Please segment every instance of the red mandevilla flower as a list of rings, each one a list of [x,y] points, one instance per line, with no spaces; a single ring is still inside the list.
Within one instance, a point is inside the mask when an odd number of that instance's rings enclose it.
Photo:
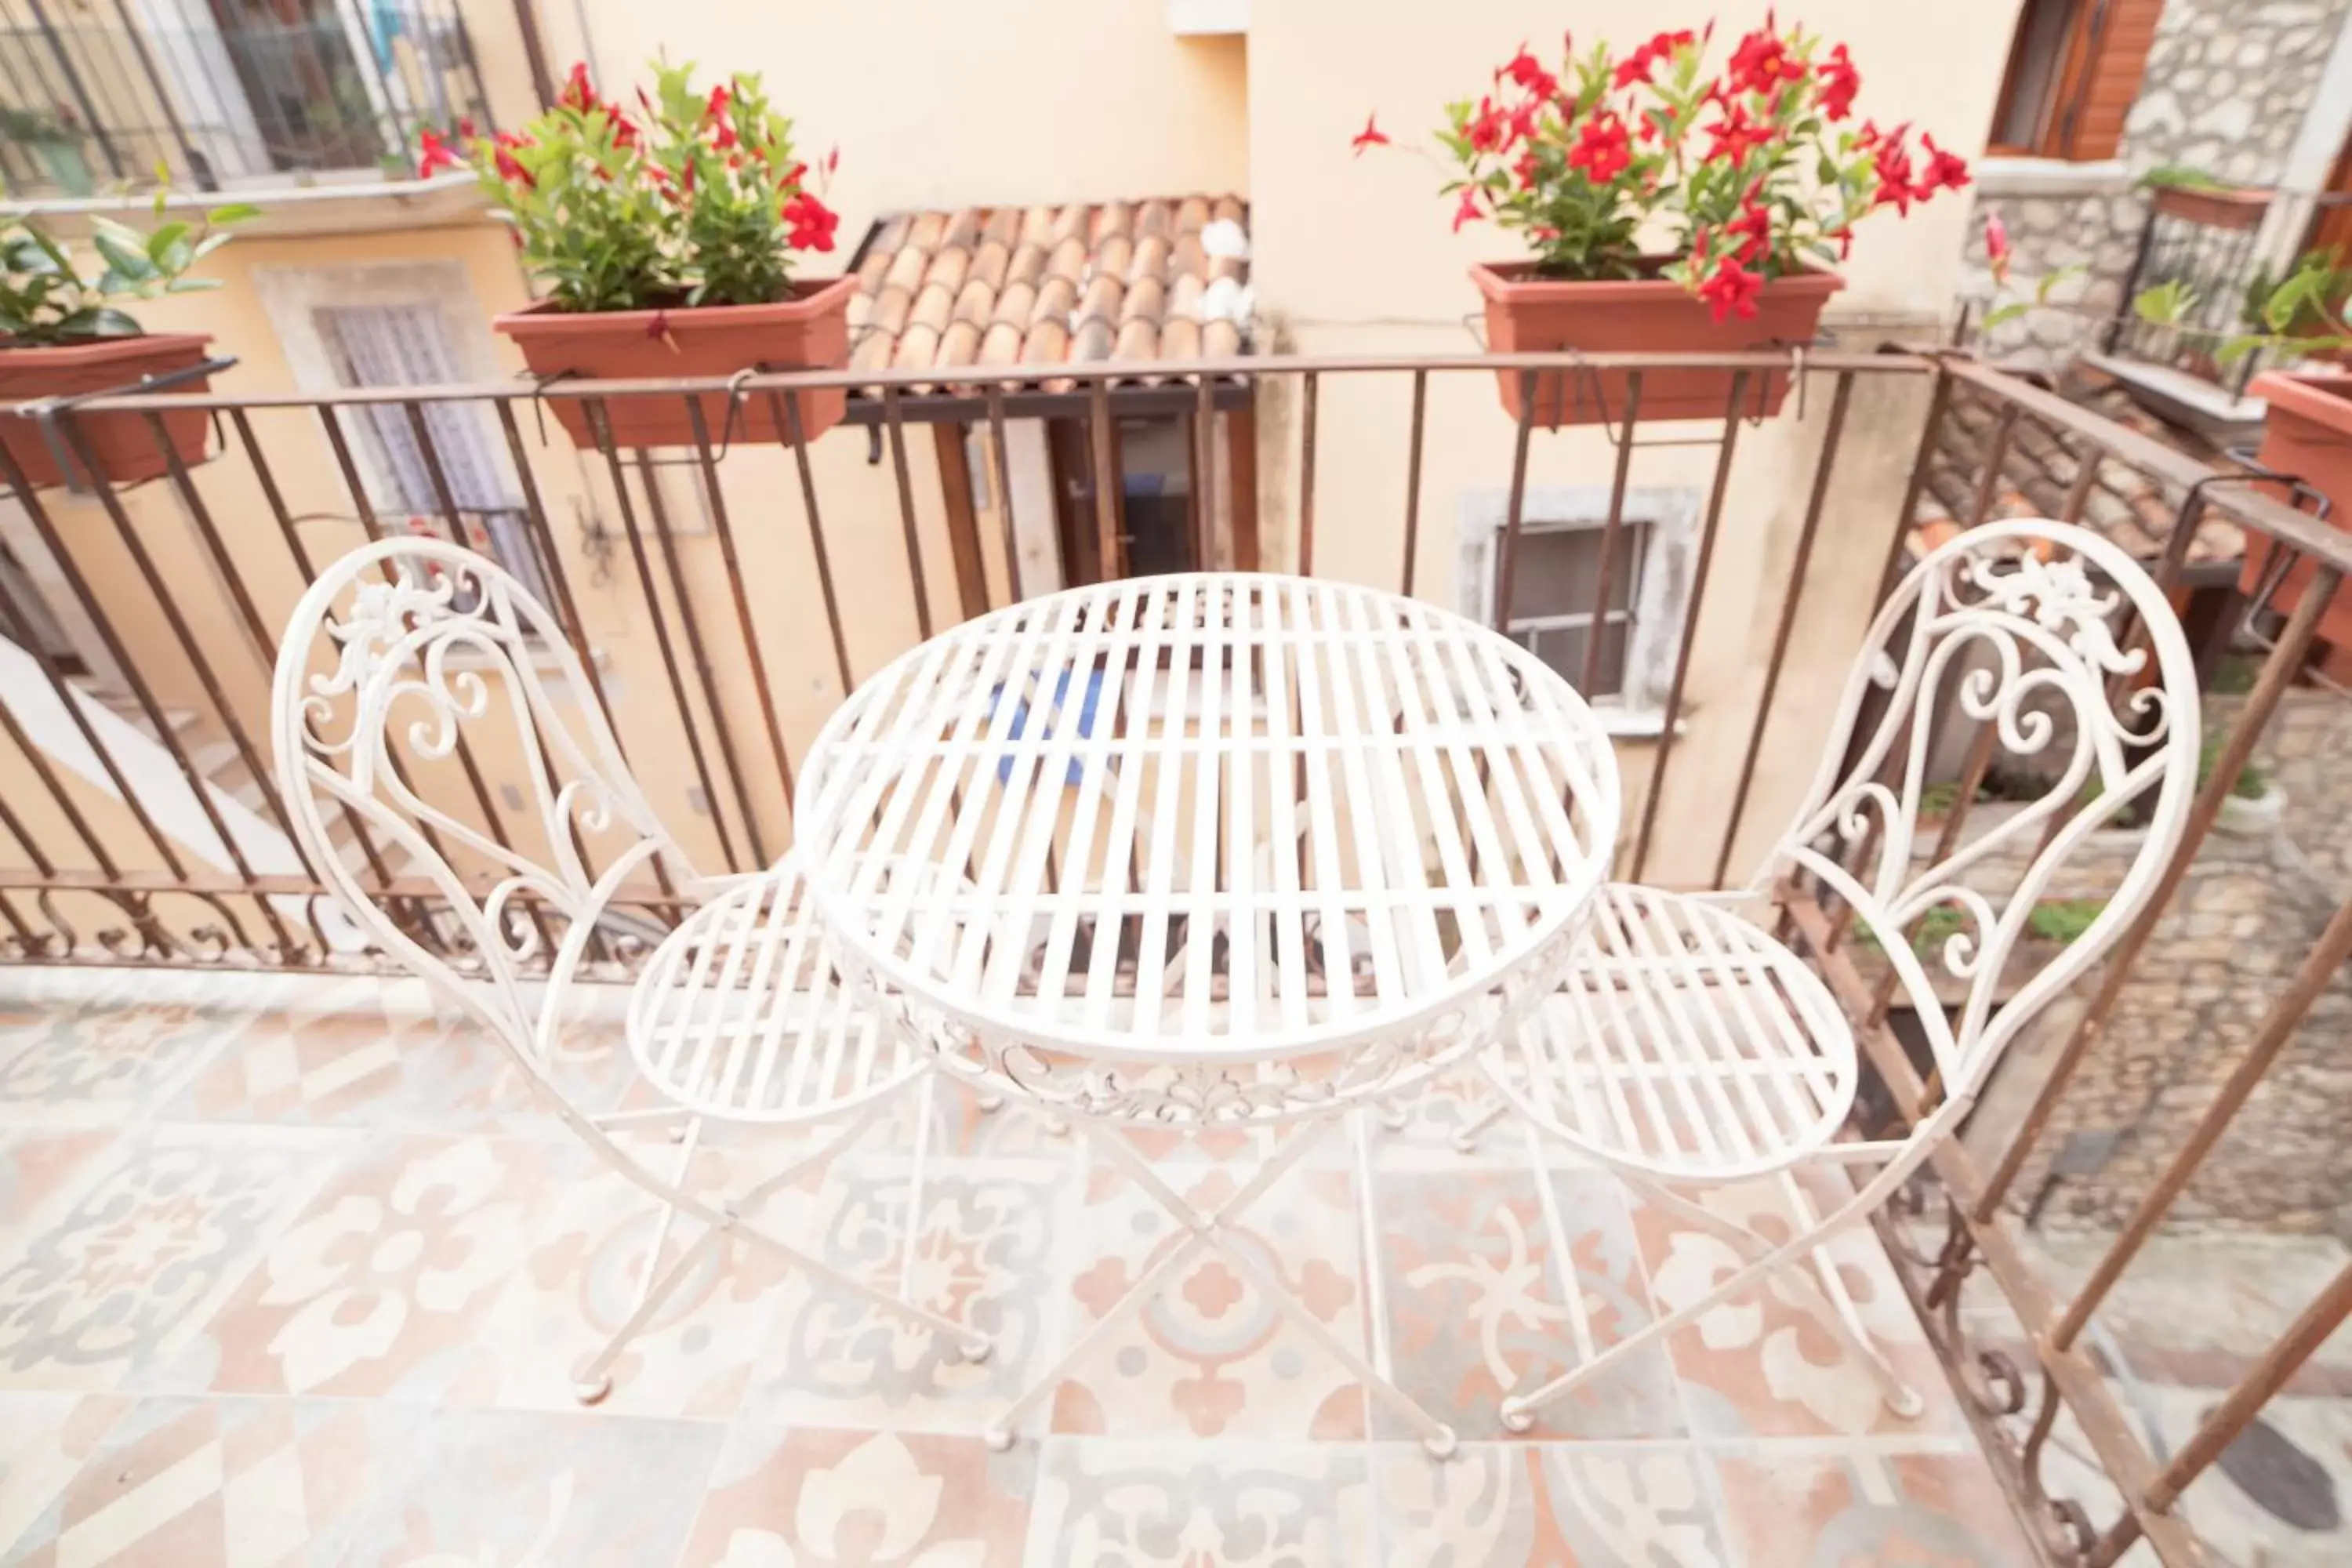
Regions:
[[[1824,119],[1832,123],[1849,118],[1853,102],[1860,85],[1859,73],[1850,60],[1846,45],[1841,43],[1835,47],[1819,68],[1818,79],[1821,83],[1820,107]]]
[[[1482,216],[1476,202],[1476,186],[1465,188],[1453,218],[1453,231],[1458,233],[1465,224],[1479,220]]]
[[[1506,77],[1537,100],[1549,99],[1557,93],[1559,85],[1557,78],[1543,68],[1523,44],[1516,55],[1498,73],[1498,79]]]
[[[729,89],[726,84],[720,83],[713,87],[708,100],[704,113],[706,123],[714,123],[722,120],[727,114],[730,99]]]
[[[1482,153],[1499,152],[1508,145],[1511,125],[1509,112],[1495,106],[1490,98],[1481,98],[1478,114],[1471,119],[1465,132],[1473,149]]]
[[[1750,121],[1743,106],[1734,102],[1722,107],[1717,121],[1701,129],[1713,139],[1704,157],[1706,162],[1727,161],[1736,164],[1743,163],[1750,151],[1769,142],[1774,134],[1769,125]]]
[[[1604,184],[1612,181],[1628,167],[1632,160],[1629,134],[1622,120],[1612,113],[1604,112],[1586,121],[1580,130],[1578,144],[1569,152],[1566,161],[1569,167],[1582,169],[1592,182]]]
[[[788,227],[787,243],[792,248],[828,252],[835,248],[835,233],[839,222],[838,216],[814,195],[803,191],[794,195],[782,208],[782,216]]]
[[[1721,325],[1735,312],[1743,319],[1753,318],[1758,312],[1756,300],[1765,281],[1759,273],[1748,270],[1727,258],[1698,287],[1697,295],[1710,305],[1713,321]]]
[[[596,106],[598,100],[590,83],[585,62],[577,62],[572,68],[557,102],[562,107],[583,112]]]
[[[1621,91],[1638,82],[1652,81],[1656,63],[1670,57],[1680,47],[1694,42],[1696,35],[1688,29],[1672,32],[1662,31],[1634,51],[1618,67],[1612,80],[1612,87]]]
[[[1727,79],[1735,90],[1768,94],[1783,82],[1801,80],[1807,72],[1804,64],[1791,54],[1785,40],[1768,28],[1760,28],[1746,36],[1738,46],[1727,70]]]
[[[1376,115],[1368,114],[1364,129],[1353,138],[1350,144],[1357,155],[1371,146],[1391,144],[1391,139],[1376,126]]]
[[[418,178],[429,178],[439,170],[462,166],[464,161],[454,147],[445,142],[437,132],[428,128],[419,132]]]
[[[1932,134],[1922,133],[1922,147],[1930,156],[1926,170],[1913,188],[1914,198],[1924,202],[1939,189],[1959,190],[1970,183],[1968,164],[1963,158],[1937,145]]]
[[[1988,264],[1996,283],[2006,283],[2009,274],[2011,252],[2009,236],[2005,225],[1998,213],[1989,211],[1986,216],[1984,229],[1985,247]]]

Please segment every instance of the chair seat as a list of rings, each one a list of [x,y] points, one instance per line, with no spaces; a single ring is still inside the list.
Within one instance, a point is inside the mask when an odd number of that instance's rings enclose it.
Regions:
[[[1834,1138],[1853,1099],[1858,1065],[1852,1030],[1827,987],[1793,953],[1747,921],[1713,902],[1637,886],[1611,883],[1595,897],[1589,926],[1568,977],[1508,1041],[1490,1050],[1483,1061],[1498,1088],[1539,1126],[1603,1163],[1664,1180],[1728,1181],[1776,1171]]]
[[[862,986],[845,984],[833,948],[804,891],[797,863],[791,857],[768,871],[734,881],[676,928],[656,949],[634,991],[628,1010],[628,1041],[639,1070],[656,1090],[679,1106],[716,1119],[765,1124],[798,1123],[846,1111],[908,1082],[926,1064],[879,1016]]]

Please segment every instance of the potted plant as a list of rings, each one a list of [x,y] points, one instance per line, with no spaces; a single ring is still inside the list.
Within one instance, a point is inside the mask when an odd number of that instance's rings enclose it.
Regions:
[[[2231,185],[2202,171],[2184,166],[2166,165],[2151,170],[2141,177],[2139,184],[2151,191],[2155,212],[2203,226],[2232,231],[2251,230],[2260,226],[2273,197],[2271,191]]]
[[[1922,136],[1916,159],[1907,124],[1890,131],[1849,123],[1860,78],[1843,44],[1822,53],[1817,37],[1768,22],[1741,38],[1720,73],[1703,68],[1709,36],[1664,31],[1620,60],[1603,43],[1579,58],[1570,47],[1557,76],[1522,47],[1476,102],[1454,102],[1437,138],[1454,166],[1442,190],[1455,196],[1454,226],[1486,219],[1527,237],[1533,258],[1474,266],[1493,350],[1721,353],[1811,342],[1824,302],[1843,282],[1830,268],[1848,253],[1853,224],[1883,205],[1902,211],[1969,181],[1965,162]],[[1537,378],[1537,424],[1612,421],[1623,410],[1627,377],[1618,373]],[[1641,417],[1722,417],[1732,381],[1728,371],[1659,370],[1643,376]],[[1787,392],[1785,377],[1758,377],[1753,411],[1776,412]],[[1504,405],[1517,416],[1521,373],[1498,372]],[[1369,121],[1357,149],[1389,140]]]
[[[741,371],[844,367],[855,278],[803,279],[793,275],[798,253],[832,251],[837,220],[809,184],[810,168],[793,156],[789,121],[771,110],[756,74],[740,72],[704,94],[691,84],[692,67],[656,67],[655,93],[635,95],[642,119],[595,94],[583,67],[574,67],[558,102],[520,132],[472,138],[456,145],[425,132],[420,174],[469,162],[513,232],[525,266],[547,289],[544,299],[495,321],[540,378],[727,377]],[[622,447],[691,446],[695,435],[685,397],[616,397],[605,405],[613,441]],[[731,439],[788,440],[773,400],[755,399],[738,415]],[[802,430],[812,439],[842,417],[846,392],[831,389],[802,395]],[[587,402],[556,397],[551,405],[577,446],[597,445]],[[699,399],[710,440],[728,431],[726,394]]]
[[[120,302],[216,288],[218,281],[188,277],[191,268],[228,238],[227,227],[257,215],[252,206],[231,203],[189,220],[163,221],[166,195],[157,192],[154,226],[144,232],[110,218],[95,217],[91,247],[100,266],[93,274],[36,218],[15,215],[0,224],[0,404],[17,404],[111,391],[134,391],[146,379],[190,370],[206,363],[207,335],[147,333]],[[111,483],[126,485],[168,472],[169,460],[143,414],[119,413],[79,416],[74,422],[92,464]],[[0,443],[34,486],[57,484],[68,478],[33,416],[0,416]],[[209,419],[202,409],[163,416],[171,451],[187,465],[203,460]],[[174,383],[174,391],[202,392],[207,377]]]

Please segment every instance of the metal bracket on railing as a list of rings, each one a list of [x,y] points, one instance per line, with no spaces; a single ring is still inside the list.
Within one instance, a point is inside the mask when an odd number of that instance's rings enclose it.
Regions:
[[[743,409],[749,402],[748,382],[756,375],[777,373],[774,367],[762,364],[736,371],[726,386],[728,404],[719,437],[709,458],[714,465],[728,457]],[[563,381],[581,378],[579,372],[566,371],[541,377],[527,372],[524,378],[531,383],[531,395],[541,444],[546,444],[543,389]],[[699,453],[675,458],[653,458],[641,453],[635,461],[638,468],[699,467],[703,460]]]
[[[59,415],[70,413],[89,403],[113,397],[156,393],[234,368],[240,361],[234,355],[215,355],[185,368],[141,378],[136,382],[63,397],[42,399],[21,406],[20,413],[33,419],[70,495],[87,495],[95,492],[57,421]],[[209,413],[215,434],[224,451],[227,443],[217,409]]]

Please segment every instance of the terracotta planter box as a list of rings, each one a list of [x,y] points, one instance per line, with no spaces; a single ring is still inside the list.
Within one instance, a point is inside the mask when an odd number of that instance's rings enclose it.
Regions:
[[[847,307],[857,288],[853,277],[795,282],[793,299],[770,304],[588,313],[560,311],[545,301],[496,319],[494,326],[515,342],[531,372],[541,378],[598,379],[725,378],[745,370],[785,371],[843,368],[848,360]],[[686,396],[614,398],[604,405],[614,441],[618,447],[693,447],[695,438]],[[781,399],[755,395],[739,412],[732,440],[784,444],[790,438]],[[802,393],[801,417],[804,436],[812,440],[839,422],[845,409],[845,387]],[[551,397],[546,403],[578,447],[597,447],[584,399]],[[714,453],[726,437],[728,395],[713,392],[698,398]]]
[[[1755,317],[1715,322],[1709,306],[1674,282],[1660,278],[1617,281],[1556,281],[1531,277],[1531,262],[1473,266],[1470,275],[1484,297],[1488,346],[1496,353],[1536,353],[1574,348],[1591,353],[1727,353],[1810,342],[1825,302],[1844,282],[1835,274],[1815,270],[1764,285]],[[1547,372],[1536,375],[1534,423],[1548,427],[1619,420],[1625,411],[1628,372]],[[1718,369],[1644,371],[1639,420],[1723,419],[1728,407],[1733,372]],[[1741,400],[1743,416],[1777,415],[1789,391],[1789,376],[1768,373],[1752,376]],[[1519,416],[1522,372],[1502,371],[1496,374],[1504,406],[1515,420]]]
[[[2269,191],[2231,187],[2200,188],[2158,186],[2152,202],[2156,212],[2205,226],[2234,231],[2251,230],[2260,226],[2273,197]]]
[[[143,378],[189,369],[207,360],[210,337],[194,334],[155,334],[100,340],[67,346],[0,349],[0,405],[131,389]],[[154,479],[169,472],[169,460],[144,413],[79,415],[74,421],[101,477],[117,487]],[[55,486],[67,480],[37,423],[30,417],[0,416],[0,442],[34,487]],[[161,419],[172,449],[185,466],[205,461],[211,417],[202,408],[165,414]],[[207,389],[208,376],[179,384],[170,390],[195,393]]]
[[[2295,476],[2328,498],[2330,526],[2352,532],[2352,373],[2303,374],[2263,373],[2248,387],[2249,395],[2267,400],[2268,415],[2257,461],[2269,469]],[[2339,590],[2322,618],[2318,637],[2340,647],[2352,644],[2352,586]],[[2316,565],[2305,559],[2291,567],[2269,604],[2280,612],[2292,612],[2315,573]],[[2259,584],[2273,547],[2250,531],[2241,577],[2241,590],[2252,594]],[[2278,498],[2292,504],[2292,498],[2282,491]]]

